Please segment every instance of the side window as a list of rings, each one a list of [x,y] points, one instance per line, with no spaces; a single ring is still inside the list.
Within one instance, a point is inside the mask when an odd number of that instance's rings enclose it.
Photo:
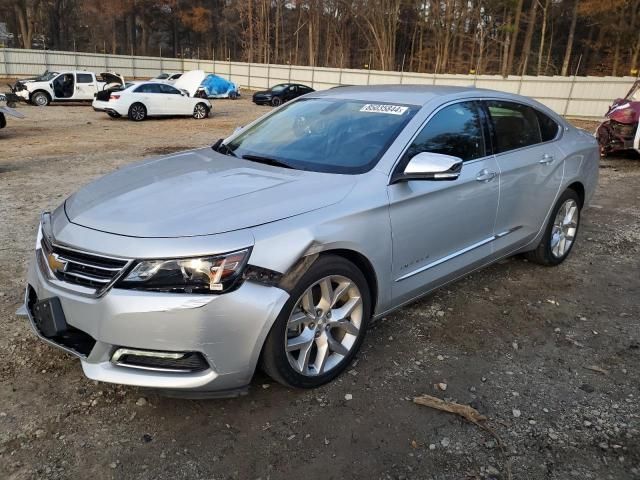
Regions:
[[[487,105],[495,131],[495,144],[496,153],[500,153],[537,144],[542,142],[542,138],[536,112],[533,108],[522,104],[512,102],[500,101],[486,101]]]
[[[535,110],[538,119],[541,135],[542,141],[545,142],[555,139],[558,134],[559,129],[559,125],[552,119],[543,113],[537,110]]]
[[[465,162],[485,156],[485,147],[481,120],[477,106],[473,101],[454,104],[444,108],[431,118],[415,139],[405,154],[405,158],[409,159],[421,152],[430,152],[444,154],[459,157]]]
[[[144,84],[140,86],[134,91],[137,93],[160,93],[159,84]]]
[[[159,85],[161,93],[167,94],[171,94],[180,95],[180,91],[177,89],[169,85],[163,84]]]
[[[90,74],[77,73],[79,74],[76,74],[76,79],[77,83],[82,83],[84,84],[93,83],[93,76]]]

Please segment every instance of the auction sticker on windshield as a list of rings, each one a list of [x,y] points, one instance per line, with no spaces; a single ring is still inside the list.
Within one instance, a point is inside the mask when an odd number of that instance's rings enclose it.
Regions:
[[[405,113],[409,108],[405,106],[392,105],[388,104],[366,104],[359,110],[362,112],[381,113],[397,115],[401,115]]]

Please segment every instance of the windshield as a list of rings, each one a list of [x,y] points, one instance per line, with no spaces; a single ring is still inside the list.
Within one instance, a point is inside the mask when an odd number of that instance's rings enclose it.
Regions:
[[[59,72],[49,72],[48,70],[43,73],[43,74],[36,78],[36,81],[47,81],[51,80],[57,76]]]
[[[288,85],[280,84],[278,85],[272,86],[270,90],[273,92],[279,92],[283,90]]]
[[[162,73],[153,78],[154,79],[163,80],[169,78],[169,74],[163,73]]]
[[[366,172],[375,166],[382,155],[419,108],[415,106],[386,104],[324,98],[312,98],[294,102],[279,109],[242,133],[226,145],[235,156],[265,157],[286,164],[292,168],[322,172],[354,174]]]

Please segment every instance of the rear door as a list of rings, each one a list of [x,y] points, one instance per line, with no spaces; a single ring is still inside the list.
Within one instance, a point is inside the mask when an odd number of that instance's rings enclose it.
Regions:
[[[96,79],[92,73],[76,73],[76,84],[75,93],[73,98],[79,100],[92,100],[97,89]]]
[[[533,107],[515,102],[499,100],[488,100],[484,102],[493,130],[493,143],[495,155],[501,172],[500,191],[500,204],[496,221],[496,234],[500,237],[494,244],[497,254],[525,244],[533,239],[543,225],[546,217],[555,202],[561,185],[564,171],[564,160],[562,152],[557,146],[557,140],[561,135],[561,128],[554,120]]]
[[[476,101],[464,101],[443,107],[428,121],[414,139],[396,167],[401,171],[409,160],[421,152],[440,153],[460,157],[464,161],[459,178],[451,181],[415,180],[393,184],[388,187],[393,253],[392,270],[393,280],[392,293],[401,303],[464,273],[482,262],[491,255],[499,193],[499,171],[496,160],[487,149],[488,131],[483,113]]]

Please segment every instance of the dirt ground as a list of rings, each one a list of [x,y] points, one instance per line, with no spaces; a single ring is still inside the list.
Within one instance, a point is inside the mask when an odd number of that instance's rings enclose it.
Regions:
[[[640,159],[633,156],[603,160],[598,192],[592,206],[584,211],[579,239],[569,260],[557,268],[538,267],[518,258],[507,259],[373,324],[362,350],[349,371],[332,384],[310,392],[285,389],[258,372],[248,395],[237,399],[200,401],[162,398],[150,392],[85,380],[78,361],[36,339],[24,319],[14,315],[22,300],[27,265],[34,243],[39,212],[56,207],[65,197],[94,178],[145,157],[210,144],[269,109],[241,101],[214,101],[214,116],[208,120],[178,119],[152,120],[141,123],[110,119],[86,106],[19,107],[26,119],[9,119],[8,129],[0,130],[0,434],[0,479],[280,479],[287,478],[446,479],[509,478],[508,465],[513,479],[640,479]],[[425,393],[471,405],[489,418],[488,425],[503,439],[504,451],[491,435],[457,417],[414,404],[413,396]],[[433,386],[446,383],[446,392]],[[596,124],[580,123],[592,130]]]

